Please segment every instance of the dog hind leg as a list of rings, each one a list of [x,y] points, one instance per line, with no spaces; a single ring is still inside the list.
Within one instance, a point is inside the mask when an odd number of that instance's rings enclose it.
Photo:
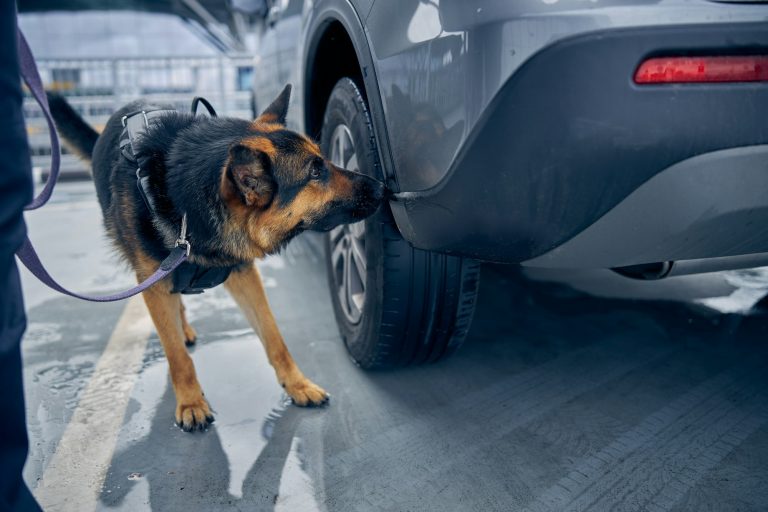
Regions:
[[[197,378],[193,362],[184,344],[185,338],[181,318],[181,295],[170,293],[170,283],[162,281],[149,288],[142,293],[164,349],[168,361],[171,378],[177,401],[175,416],[176,421],[185,431],[202,430],[214,419]],[[139,273],[140,280],[147,277]]]
[[[187,319],[183,302],[180,297],[180,311],[182,327],[185,338],[185,344],[190,347],[196,343],[197,334],[194,328],[190,324]]]
[[[275,370],[278,381],[298,406],[320,405],[328,401],[328,394],[321,388],[306,378],[295,363],[283,340],[269,306],[259,273],[255,265],[251,264],[244,269],[232,272],[224,284],[244,313],[249,322],[260,337],[265,349],[269,361]]]

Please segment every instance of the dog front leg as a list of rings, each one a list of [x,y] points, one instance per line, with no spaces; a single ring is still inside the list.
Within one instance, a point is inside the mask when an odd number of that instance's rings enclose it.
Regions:
[[[232,272],[225,282],[225,286],[243,311],[249,322],[260,337],[265,349],[269,361],[275,370],[278,381],[297,405],[303,406],[314,405],[320,405],[328,400],[328,394],[321,388],[306,378],[296,365],[283,340],[269,306],[259,273],[255,265],[251,264],[245,268]]]
[[[186,431],[191,431],[196,428],[202,430],[214,419],[197,378],[193,362],[185,346],[185,336],[182,328],[180,295],[170,293],[170,283],[160,282],[143,292],[143,296],[157,331],[166,355],[177,402],[175,417],[177,423]]]

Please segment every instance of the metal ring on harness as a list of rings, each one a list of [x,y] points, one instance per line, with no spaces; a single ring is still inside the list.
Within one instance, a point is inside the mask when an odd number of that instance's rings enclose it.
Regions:
[[[187,257],[189,257],[191,250],[191,245],[187,239],[186,233],[187,231],[187,215],[185,212],[182,217],[181,224],[180,234],[178,238],[175,243],[175,247],[180,247],[180,246],[185,248]]]

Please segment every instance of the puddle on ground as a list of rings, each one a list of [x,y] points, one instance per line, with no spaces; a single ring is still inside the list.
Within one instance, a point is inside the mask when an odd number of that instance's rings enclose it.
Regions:
[[[294,437],[281,475],[278,495],[275,498],[275,511],[292,512],[298,510],[306,512],[320,512],[320,508],[315,498],[315,487],[311,476],[306,472],[303,460],[302,446],[303,442],[300,438]]]
[[[93,373],[95,364],[90,357],[73,357],[65,363],[59,363],[43,366],[33,375],[33,382],[37,385],[48,390],[51,394],[56,396],[56,400],[64,404],[67,409],[72,410],[76,407],[79,399],[80,393],[87,383]]]
[[[758,302],[768,295],[768,267],[760,267],[760,268],[729,271],[722,273],[724,280],[736,288],[730,295],[722,297],[714,297],[696,300],[696,302],[724,314],[748,314]]]
[[[46,344],[60,341],[62,339],[61,328],[61,324],[55,323],[30,322],[27,327],[24,338],[25,343],[40,344]]]

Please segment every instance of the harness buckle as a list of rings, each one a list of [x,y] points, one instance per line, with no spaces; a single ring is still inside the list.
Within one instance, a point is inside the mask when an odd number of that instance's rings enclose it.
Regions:
[[[188,258],[190,256],[191,250],[191,245],[187,240],[177,239],[175,243],[175,247],[182,247],[185,249],[186,255]]]
[[[126,128],[128,123],[128,119],[135,115],[142,114],[145,128],[149,128],[148,117],[146,109],[145,110],[137,111],[125,115],[121,117],[121,123],[123,128]],[[154,112],[151,109],[150,112]]]

